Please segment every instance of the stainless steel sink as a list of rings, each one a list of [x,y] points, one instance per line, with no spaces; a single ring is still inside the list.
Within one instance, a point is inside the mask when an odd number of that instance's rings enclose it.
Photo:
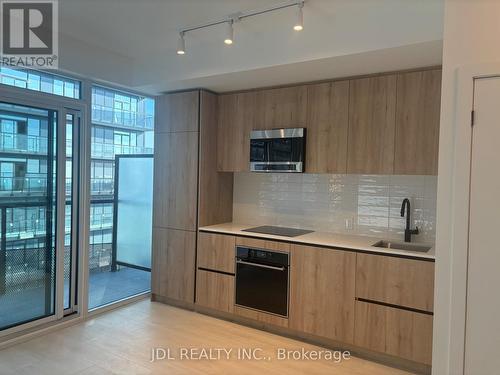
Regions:
[[[400,243],[396,242],[388,241],[381,240],[372,245],[373,247],[389,249],[395,249],[400,250],[420,252],[424,253],[428,252],[431,248],[430,246],[404,243]]]

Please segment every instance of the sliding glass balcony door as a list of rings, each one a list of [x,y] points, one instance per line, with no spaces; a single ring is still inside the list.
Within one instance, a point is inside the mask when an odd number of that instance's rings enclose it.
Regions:
[[[77,244],[74,239],[76,234],[72,223],[77,214],[78,201],[77,190],[73,183],[78,177],[77,159],[78,149],[73,141],[79,129],[79,113],[68,111],[64,108],[48,109],[17,103],[0,102],[0,334],[8,333],[9,329],[29,323],[33,325],[61,318],[65,312],[72,312],[77,304],[76,287]]]

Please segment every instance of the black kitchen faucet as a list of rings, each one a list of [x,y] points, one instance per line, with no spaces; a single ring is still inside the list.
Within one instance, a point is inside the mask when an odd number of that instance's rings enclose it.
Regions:
[[[401,217],[405,217],[405,207],[406,209],[406,224],[404,237],[404,241],[407,242],[411,242],[411,236],[414,234],[419,234],[419,230],[417,226],[416,229],[410,229],[410,219],[411,209],[410,202],[408,198],[405,198],[402,203],[401,210]]]

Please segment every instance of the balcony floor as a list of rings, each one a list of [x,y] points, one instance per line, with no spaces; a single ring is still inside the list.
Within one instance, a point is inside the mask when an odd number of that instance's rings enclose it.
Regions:
[[[90,309],[111,303],[150,290],[151,279],[150,272],[143,271],[130,268],[122,268],[116,272],[94,272],[90,273],[89,297],[89,307]],[[0,295],[0,329],[13,324],[30,320],[34,317],[40,317],[44,315],[45,297],[44,288],[42,284],[40,287],[16,292],[12,292],[5,295]]]

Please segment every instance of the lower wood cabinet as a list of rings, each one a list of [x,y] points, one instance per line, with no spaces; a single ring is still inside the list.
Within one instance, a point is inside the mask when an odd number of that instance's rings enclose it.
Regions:
[[[213,309],[225,312],[232,313],[234,310],[234,291],[235,283],[234,276],[226,274],[198,269],[197,271],[196,294],[196,304]]]
[[[156,295],[190,303],[194,302],[195,257],[196,247],[196,232],[155,227],[153,229],[153,254],[152,287],[152,293]]]
[[[235,274],[235,236],[213,233],[199,232],[198,237],[197,268],[203,268]]]
[[[422,313],[371,303],[360,301],[356,301],[356,309],[355,332],[354,344],[361,347],[414,361],[425,364],[430,365],[432,361],[432,337],[433,315]]]
[[[364,254],[358,253],[357,258],[356,281],[356,297],[369,300],[410,308],[431,312],[433,311],[434,289],[434,262],[422,260],[394,257],[375,254]]]
[[[298,245],[291,245],[291,271],[289,327],[295,330],[349,343],[353,342],[354,335],[355,301],[355,276],[356,254],[352,252]]]

